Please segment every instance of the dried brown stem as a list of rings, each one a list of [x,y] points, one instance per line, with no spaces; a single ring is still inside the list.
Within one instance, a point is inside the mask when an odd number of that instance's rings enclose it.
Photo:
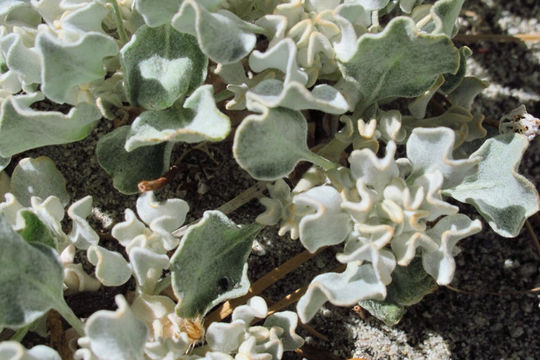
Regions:
[[[452,39],[458,42],[468,43],[472,43],[481,41],[500,42],[540,42],[540,34],[518,34],[514,35],[496,34],[458,34]]]

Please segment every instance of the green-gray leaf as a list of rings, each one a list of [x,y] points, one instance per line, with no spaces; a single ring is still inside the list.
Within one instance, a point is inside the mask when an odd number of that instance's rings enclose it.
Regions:
[[[36,39],[36,46],[41,52],[43,56],[42,89],[43,93],[50,99],[58,103],[64,103],[69,93],[74,86],[88,83],[104,77],[106,72],[102,62],[104,57],[111,56],[118,54],[118,47],[112,37],[102,34],[94,32],[87,33],[76,42],[72,43],[62,42],[49,33],[44,31],[39,33]]]
[[[52,233],[49,229],[39,218],[39,217],[32,212],[27,210],[22,210],[21,215],[25,222],[25,227],[20,234],[27,242],[32,243],[43,244],[48,246],[55,249],[56,245]]]
[[[279,107],[270,109],[265,109],[262,115],[251,115],[245,118],[236,131],[233,148],[234,155],[239,165],[253,177],[260,180],[273,180],[285,176],[291,172],[299,161],[304,160],[315,162],[319,161],[316,155],[310,152],[307,146],[307,123],[301,112]]]
[[[481,157],[477,172],[465,178],[461,183],[454,187],[443,191],[443,193],[460,201],[472,204],[487,221],[494,231],[505,237],[514,237],[518,235],[526,219],[538,211],[540,200],[538,193],[533,184],[517,172],[521,158],[529,143],[526,137],[520,134],[503,134],[487,140],[470,158]]]
[[[97,160],[100,165],[113,179],[113,186],[124,194],[132,194],[137,193],[138,189],[137,185],[140,181],[147,180],[152,180],[158,178],[168,169],[170,162],[170,158],[173,144],[169,143],[162,143],[157,145],[144,147],[127,152],[124,148],[126,137],[130,129],[129,126],[123,126],[104,136],[99,140],[96,149]]]
[[[364,308],[374,316],[389,326],[397,324],[401,319],[405,313],[405,307],[418,303],[424,296],[433,292],[437,287],[435,280],[424,271],[421,258],[417,256],[408,266],[404,267],[400,266],[396,267],[392,274],[392,282],[387,288],[387,296],[384,301],[368,300],[359,302],[359,305]]]
[[[121,61],[125,73],[124,80],[128,99],[133,105],[140,106],[150,110],[161,110],[169,107],[180,98],[190,93],[201,84],[206,76],[206,71],[208,60],[198,47],[197,40],[194,36],[177,31],[169,25],[152,28],[144,24],[136,32],[130,41],[121,50]]]
[[[83,139],[91,132],[100,117],[98,109],[94,106],[84,103],[80,103],[66,114],[55,111],[37,111],[30,108],[31,103],[44,99],[38,93],[29,95],[12,96],[3,101],[1,106],[0,125],[0,156],[7,158],[18,153],[31,149],[43,146],[69,143]]]
[[[0,275],[0,327],[18,328],[31,323],[52,308],[61,308],[64,304],[62,283],[63,279],[62,266],[56,253],[49,247],[38,243],[30,244],[14,231],[11,226],[4,217],[0,215],[0,266],[1,270]]]
[[[174,106],[169,109],[160,111],[147,111],[141,114],[133,123],[127,138],[125,147],[127,151],[131,151],[142,146],[152,145],[167,141],[174,142],[181,141],[191,143],[206,141],[222,141],[230,132],[230,120],[226,115],[220,112],[215,103],[212,85],[203,85],[196,89],[183,105]]]
[[[376,34],[367,34],[360,37],[356,54],[348,61],[339,65],[344,77],[356,83],[363,96],[363,100],[367,105],[380,100],[393,97],[415,97],[420,95],[431,87],[440,75],[444,73],[456,73],[459,65],[459,53],[447,36],[423,34],[417,32],[415,24],[409,17],[397,17],[390,22],[382,33]]]
[[[200,222],[190,227],[184,236],[180,245],[171,259],[172,284],[174,292],[179,299],[177,310],[178,316],[191,318],[199,315],[203,315],[212,307],[225,300],[245,295],[249,288],[249,281],[247,277],[247,258],[251,250],[253,238],[260,230],[262,226],[255,224],[240,228],[222,213],[218,211],[207,211]]]

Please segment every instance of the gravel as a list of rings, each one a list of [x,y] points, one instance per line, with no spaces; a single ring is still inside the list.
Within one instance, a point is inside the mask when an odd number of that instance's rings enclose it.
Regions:
[[[526,229],[515,239],[504,239],[497,235],[484,223],[484,232],[461,242],[462,253],[456,258],[457,270],[452,286],[465,292],[442,288],[410,308],[400,324],[392,328],[369,316],[362,316],[348,308],[340,308],[327,304],[308,325],[329,339],[323,340],[304,329],[300,330],[309,345],[329,352],[338,358],[389,359],[534,359],[540,356],[540,338],[537,334],[540,324],[539,296],[520,291],[540,286],[540,255]],[[475,42],[467,44],[475,53],[469,61],[469,72],[488,81],[491,85],[475,101],[474,111],[494,120],[523,103],[531,114],[540,115],[540,43]],[[191,204],[190,221],[200,218],[204,210],[216,208],[253,184],[253,180],[237,167],[230,152],[230,141],[209,146],[208,152],[194,151],[187,155],[177,178],[157,194],[162,198],[182,197]],[[94,199],[93,225],[107,232],[115,222],[122,221],[124,208],[134,208],[136,196],[124,196],[113,190],[110,179],[98,165],[94,155],[95,142],[100,135],[110,131],[111,123],[103,121],[90,137],[75,144],[44,148],[29,152],[25,156],[49,155],[67,178],[70,192],[74,201],[90,194]],[[461,21],[461,27],[468,32],[495,34],[540,33],[540,3],[534,0],[502,1],[467,1],[464,7],[467,11]],[[275,228],[267,228],[258,236],[250,262],[250,278],[254,280],[303,250],[300,244],[285,237],[279,238]],[[263,294],[270,301],[277,301],[285,295],[306,284],[317,274],[335,268],[334,251],[330,248],[283,280],[279,281]],[[537,138],[528,151],[521,167],[521,172],[539,186],[540,182],[540,146]],[[255,200],[230,216],[238,223],[251,223],[262,207]],[[536,232],[540,234],[540,221],[537,217],[530,221]],[[187,147],[179,147],[173,158],[180,156]],[[286,354],[286,359],[300,359],[298,354]],[[329,357],[318,354],[322,360]]]

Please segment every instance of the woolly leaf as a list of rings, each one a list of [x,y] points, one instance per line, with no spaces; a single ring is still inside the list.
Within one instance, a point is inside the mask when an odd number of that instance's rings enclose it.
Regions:
[[[52,308],[59,310],[68,306],[64,302],[62,285],[63,281],[62,267],[59,257],[52,248],[38,243],[30,244],[14,231],[4,216],[0,216],[0,268],[4,269],[0,273],[0,327],[18,328],[31,323]]]
[[[155,179],[159,177],[167,170],[169,166],[172,147],[171,143],[164,143],[152,146],[148,146],[128,152],[124,148],[126,137],[129,131],[129,127],[125,126],[116,129],[112,132],[100,138],[96,147],[96,153],[98,162],[103,169],[113,178],[113,186],[122,193],[127,194],[132,194],[138,191],[137,185],[140,181]]]
[[[525,136],[518,134],[503,134],[487,140],[470,158],[481,157],[478,169],[475,173],[466,177],[463,182],[452,188],[444,191],[445,195],[451,196],[457,200],[472,204],[487,221],[494,231],[505,237],[513,237],[517,236],[527,218],[538,211],[540,198],[533,184],[517,172],[521,158],[529,143]]]
[[[304,160],[316,162],[316,155],[310,152],[307,146],[307,122],[300,112],[285,108],[279,107],[270,109],[264,109],[264,113],[260,115],[251,115],[245,118],[236,131],[233,148],[235,158],[241,167],[253,177],[260,180],[273,180],[285,176],[291,172],[299,161]]]
[[[167,141],[174,142],[181,141],[191,143],[206,141],[221,141],[227,136],[230,130],[230,122],[228,117],[219,111],[215,103],[213,95],[213,89],[211,85],[203,85],[195,90],[191,96],[184,102],[183,106],[179,105],[163,111],[147,111],[141,114],[133,123],[127,138],[125,147],[127,151],[131,151],[142,146],[152,145]]]
[[[43,56],[42,91],[48,98],[58,103],[64,103],[69,93],[75,86],[85,84],[104,77],[106,72],[102,62],[105,57],[117,55],[118,47],[112,37],[94,32],[83,33],[78,41],[72,43],[64,42],[56,38],[48,32],[39,32],[36,41],[36,46],[41,52]]]
[[[251,52],[255,45],[256,41],[256,35],[244,29],[250,25],[230,12],[223,10],[216,12],[210,12],[201,4],[197,1],[193,0],[184,0],[179,11],[172,19],[172,26],[181,32],[190,34],[197,37],[198,42],[201,49],[207,56],[217,63],[226,64],[237,62]]]
[[[439,170],[444,178],[443,189],[454,186],[462,181],[464,177],[470,174],[480,159],[478,156],[472,156],[468,159],[454,160],[452,156],[455,139],[455,135],[453,131],[445,127],[440,127],[436,128],[418,128],[414,129],[407,143],[407,155],[413,166],[413,179],[417,173],[419,175]]]
[[[466,46],[464,46],[459,49],[460,55],[460,63],[459,68],[456,74],[449,73],[444,75],[445,81],[443,85],[441,86],[440,91],[447,95],[456,89],[460,85],[464,78],[466,74],[467,66],[467,60],[472,54],[471,49]]]
[[[330,301],[332,304],[340,306],[350,306],[359,302],[360,300],[371,299],[383,300],[386,295],[386,286],[381,280],[374,267],[369,264],[360,265],[360,262],[349,262],[344,273],[326,273],[316,276],[310,284],[306,292],[298,302],[297,307],[297,312],[301,321],[305,323],[309,321],[326,301]]]
[[[248,109],[252,108],[251,102],[257,102],[262,104],[267,107],[285,107],[294,110],[299,110],[312,109],[334,114],[341,114],[347,111],[349,106],[342,94],[330,85],[322,84],[315,86],[312,91],[307,90],[303,84],[296,82],[290,82],[286,84],[276,79],[269,79],[263,81],[258,84],[246,94],[247,105]]]
[[[119,286],[128,281],[131,276],[132,272],[128,263],[121,254],[115,251],[111,251],[100,246],[92,245],[87,249],[87,255],[89,262],[93,264],[96,267],[95,272],[96,277],[104,286]]]
[[[22,345],[16,341],[2,341],[0,344],[0,359],[5,360],[9,359],[10,360],[61,360],[60,355],[53,349],[47,346],[43,345],[38,345],[33,347],[32,349],[28,350]]]
[[[27,150],[43,146],[69,143],[80,140],[86,137],[100,118],[100,114],[97,108],[86,103],[80,103],[66,114],[55,111],[36,111],[30,108],[30,105],[44,98],[39,93],[30,95],[12,96],[4,100],[1,106],[0,123],[0,156],[8,157]]]
[[[12,174],[11,181],[11,191],[16,197],[19,202],[24,206],[30,206],[30,197],[37,196],[44,199],[50,196],[57,196],[64,206],[69,202],[70,197],[66,189],[66,181],[63,175],[59,171],[52,160],[46,156],[42,156],[34,159],[30,158],[25,158],[19,161]]]
[[[378,34],[367,34],[360,37],[356,54],[348,61],[341,64],[341,70],[345,78],[356,83],[364,98],[366,104],[393,97],[415,97],[420,95],[431,87],[442,73],[454,73],[458,70],[459,62],[459,53],[447,36],[437,35],[419,34],[414,23],[410,18],[399,17],[394,19],[385,27],[384,31]]]
[[[115,300],[118,307],[117,311],[100,310],[91,315],[88,319],[85,326],[85,331],[86,335],[90,341],[90,347],[95,354],[99,354],[99,359],[138,360],[144,360],[144,346],[148,331],[144,323],[136,318],[125,299],[122,295],[116,295]]]
[[[179,300],[177,310],[178,316],[191,318],[199,315],[203,315],[212,307],[225,300],[241,296],[247,293],[249,286],[249,281],[247,277],[247,258],[250,252],[253,239],[262,227],[256,224],[245,226],[240,228],[219,211],[206,211],[201,221],[188,229],[171,260],[172,285],[175,294]]]
[[[143,25],[136,32],[128,43],[121,50],[121,61],[125,74],[124,79],[127,96],[132,105],[141,106],[150,110],[160,110],[170,107],[175,101],[191,92],[202,83],[206,76],[207,58],[199,49],[196,39],[191,35],[178,32],[168,24],[155,28]]]
[[[135,7],[137,11],[141,14],[144,20],[148,26],[155,27],[163,25],[169,23],[174,15],[178,10],[183,0],[172,0],[160,1],[159,6],[156,6],[155,0],[135,0]]]

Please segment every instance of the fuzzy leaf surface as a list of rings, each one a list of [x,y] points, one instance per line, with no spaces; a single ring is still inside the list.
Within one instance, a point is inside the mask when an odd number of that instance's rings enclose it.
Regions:
[[[201,84],[206,76],[207,58],[199,49],[196,38],[191,35],[178,32],[169,25],[152,28],[143,24],[136,32],[128,43],[121,50],[121,60],[125,75],[124,80],[128,99],[134,105],[143,107],[149,110],[161,110],[172,106],[175,101],[189,93]]]
[[[105,57],[117,55],[118,51],[118,47],[112,37],[102,34],[94,32],[85,33],[77,42],[71,43],[63,42],[54,37],[47,32],[41,32],[36,39],[36,46],[41,52],[43,56],[42,87],[43,93],[50,99],[58,103],[62,103],[66,101],[68,94],[75,86],[87,83],[105,77],[106,71],[102,62]]]
[[[99,359],[137,360],[141,360],[145,359],[143,350],[148,331],[144,323],[135,317],[126,300],[122,295],[117,295],[114,300],[118,306],[117,311],[100,310],[91,315],[86,322],[85,329],[86,336],[90,339],[90,347],[95,354],[99,354]]]
[[[503,134],[487,140],[477,151],[472,154],[471,158],[476,156],[482,158],[475,173],[465,178],[462,183],[450,189],[445,190],[443,194],[451,196],[457,200],[472,204],[487,221],[494,231],[505,237],[514,237],[518,235],[526,219],[539,210],[540,199],[537,191],[532,183],[517,172],[520,161],[529,143],[526,137],[520,134]]]
[[[194,143],[205,141],[220,141],[226,138],[230,130],[230,119],[216,107],[212,85],[203,85],[196,89],[182,105],[174,106],[168,109],[160,111],[147,111],[141,114],[133,123],[127,139],[125,147],[128,152],[143,146],[154,145],[165,141]]]
[[[247,277],[247,258],[250,252],[254,236],[260,231],[261,225],[250,225],[240,228],[222,213],[218,211],[206,211],[201,221],[188,229],[180,245],[171,259],[172,287],[179,300],[177,310],[179,316],[188,318],[203,315],[211,308],[220,302],[246,294],[249,288],[249,281]]]
[[[30,200],[32,196],[37,196],[45,200],[48,196],[55,196],[60,199],[63,205],[67,205],[70,199],[66,189],[66,181],[64,177],[56,167],[53,161],[44,155],[34,159],[30,158],[25,158],[19,161],[12,174],[11,181],[11,191],[16,197],[19,202],[24,206],[30,206]]]
[[[265,110],[262,115],[251,115],[245,118],[237,130],[235,136],[233,150],[235,158],[241,167],[253,177],[260,180],[273,180],[285,176],[291,172],[299,161],[308,159],[311,154],[307,146],[307,123],[301,112],[279,107]]]
[[[124,194],[133,194],[138,192],[137,184],[143,180],[152,180],[158,178],[167,170],[169,166],[172,147],[171,143],[163,143],[152,146],[148,146],[128,152],[124,148],[126,137],[130,129],[129,126],[123,126],[102,137],[99,141],[96,147],[96,153],[98,162],[103,169],[113,178],[113,186]]]
[[[190,34],[197,37],[198,42],[201,49],[209,58],[218,63],[224,64],[235,63],[251,52],[255,45],[257,36],[244,28],[249,25],[232,13],[224,10],[217,12],[209,12],[200,1],[188,0],[184,0],[179,11],[172,19],[172,26],[181,32]]]
[[[31,149],[43,146],[69,143],[83,139],[90,133],[101,116],[97,108],[86,103],[80,103],[66,114],[55,111],[38,111],[31,109],[30,105],[44,98],[38,94],[30,94],[32,95],[13,96],[4,100],[1,106],[0,121],[0,156],[7,158],[18,153]]]
[[[27,325],[41,316],[51,308],[59,308],[66,306],[63,297],[63,290],[62,285],[63,281],[62,266],[56,253],[50,247],[38,243],[30,244],[14,231],[6,219],[0,215],[0,267],[4,270],[0,271],[0,327],[18,328]]]
[[[419,34],[414,23],[410,18],[398,17],[391,21],[382,33],[364,35],[359,39],[357,53],[348,61],[340,65],[343,77],[356,83],[365,101],[369,104],[384,99],[394,97],[415,97],[420,95],[434,84],[440,74],[447,73],[454,73],[458,70],[459,62],[459,53],[447,36],[437,35]]]

